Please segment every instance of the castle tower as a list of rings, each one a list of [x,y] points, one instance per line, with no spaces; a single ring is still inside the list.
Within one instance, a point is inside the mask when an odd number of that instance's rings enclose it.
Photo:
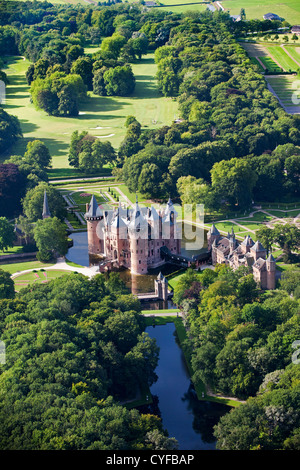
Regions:
[[[266,251],[265,249],[259,241],[257,240],[255,244],[250,248],[250,252],[256,262],[259,258],[266,259]]]
[[[44,194],[43,208],[42,217],[43,219],[50,218],[51,216],[50,211],[48,206],[48,202],[46,190],[45,189]]]
[[[237,245],[235,237],[235,234],[233,229],[233,227],[229,238],[230,254],[232,254],[235,249]]]
[[[214,239],[211,247],[211,251],[212,263],[213,265],[217,264],[217,248],[216,239]]]
[[[117,262],[119,266],[123,265],[127,266],[129,262],[128,255],[128,244],[127,229],[127,225],[121,216],[122,210],[121,203],[119,203],[119,206],[111,224],[111,241],[112,247],[111,258]]]
[[[163,276],[161,272],[160,272],[156,280],[155,281],[155,293],[160,300],[167,300],[168,298],[168,283],[167,279]]]
[[[139,207],[137,197],[136,202],[131,218],[130,222],[128,226],[128,233],[130,245],[131,259],[131,272],[134,274],[146,274],[148,270],[147,260],[148,258],[148,224]]]
[[[214,224],[213,223],[207,235],[207,246],[209,252],[212,248],[212,245],[214,241],[218,242],[220,239],[220,234]]]
[[[251,248],[254,244],[253,240],[252,239],[248,234],[244,239],[240,246],[241,246],[242,252],[244,254],[249,252]]]
[[[88,247],[89,254],[95,254],[104,255],[104,241],[103,239],[104,235],[102,231],[101,223],[103,220],[103,213],[98,204],[94,195],[93,195],[90,202],[87,212],[84,216],[87,222]]]
[[[276,263],[274,258],[271,253],[266,260],[267,278],[267,289],[271,289],[269,290],[275,289],[276,281]]]
[[[162,236],[164,243],[169,249],[173,253],[179,254],[181,251],[181,242],[180,237],[178,233],[178,229],[176,225],[176,221],[178,214],[175,209],[172,202],[171,198],[169,198],[164,214],[162,222]]]

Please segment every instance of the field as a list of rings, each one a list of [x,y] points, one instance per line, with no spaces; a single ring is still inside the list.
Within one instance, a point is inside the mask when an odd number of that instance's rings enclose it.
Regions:
[[[177,116],[177,102],[169,98],[162,97],[157,89],[155,77],[156,67],[153,54],[149,54],[138,63],[132,65],[136,78],[136,87],[133,95],[129,97],[103,97],[97,96],[90,92],[87,100],[81,107],[81,114],[76,118],[67,118],[48,116],[45,112],[36,110],[30,100],[29,88],[26,82],[25,73],[30,63],[26,59],[19,57],[7,57],[7,65],[6,72],[9,78],[10,82],[7,88],[6,99],[4,107],[9,113],[17,116],[20,120],[24,139],[10,149],[10,154],[23,154],[27,141],[34,139],[40,139],[47,145],[53,158],[53,168],[62,170],[69,167],[67,156],[71,135],[74,130],[86,131],[99,138],[110,141],[116,149],[123,139],[125,134],[124,122],[128,115],[134,115],[144,128],[159,128],[164,124],[169,125]]]
[[[287,76],[265,76],[268,82],[280,100],[282,105],[286,108],[287,112],[291,108],[293,108],[300,104],[300,82],[299,77],[286,75]]]
[[[32,283],[39,284],[46,283],[61,276],[66,274],[70,274],[70,272],[61,270],[54,270],[44,271],[40,270],[40,271],[26,273],[15,277],[14,280],[15,285],[15,289],[17,292],[21,289]]]
[[[300,24],[300,2],[297,0],[285,0],[281,1],[277,0],[268,0],[264,1],[260,0],[245,0],[241,1],[237,0],[225,0],[221,2],[221,3],[225,10],[230,10],[230,14],[235,15],[240,13],[241,8],[245,8],[246,18],[249,19],[262,19],[264,14],[269,13],[274,13],[287,20],[291,25]]]
[[[280,65],[285,71],[296,71],[298,67],[294,60],[286,53],[283,47],[279,46],[271,46],[266,48],[267,50],[270,54]]]

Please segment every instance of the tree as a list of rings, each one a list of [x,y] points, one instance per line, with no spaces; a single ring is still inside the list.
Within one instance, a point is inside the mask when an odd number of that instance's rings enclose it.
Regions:
[[[260,226],[256,233],[257,238],[262,244],[267,251],[268,254],[272,249],[272,245],[274,241],[275,237],[275,234],[272,228],[263,225],[261,226]]]
[[[93,62],[91,58],[89,57],[84,56],[78,58],[73,62],[71,70],[71,73],[79,75],[82,79],[88,90],[92,90],[93,88]]]
[[[67,253],[68,245],[65,228],[62,222],[56,217],[52,217],[42,220],[38,220],[33,230],[35,242],[37,247],[39,251],[38,256],[39,261],[48,261],[54,257],[63,256]]]
[[[29,164],[34,166],[36,165],[42,169],[51,167],[51,156],[49,150],[43,142],[39,140],[36,140],[28,142],[24,156],[26,160]]]
[[[65,202],[63,198],[59,192],[52,186],[45,183],[40,183],[35,187],[27,191],[26,195],[23,201],[23,210],[25,215],[30,222],[34,222],[42,218],[43,205],[44,197],[44,193],[46,190],[48,202],[50,212],[53,217],[56,217],[61,220],[65,219],[66,213]]]
[[[242,159],[234,158],[228,161],[223,161],[215,163],[211,171],[212,186],[214,190],[216,190],[221,197],[226,198],[232,207],[238,205],[242,210],[250,206],[252,199],[252,191],[257,179],[257,175],[251,167],[249,161]]]
[[[0,269],[0,299],[12,299],[15,297],[14,282],[10,277],[10,273]]]
[[[103,76],[107,94],[109,96],[127,96],[131,94],[134,90],[135,86],[135,78],[130,65],[124,65],[111,68],[106,71]]]
[[[94,94],[102,96],[106,96],[107,93],[106,90],[104,78],[104,73],[109,69],[106,67],[102,67],[100,68],[95,70],[94,74],[93,75],[93,90]]]
[[[0,107],[0,153],[6,150],[13,145],[16,141],[22,137],[22,133],[20,124],[18,118],[10,115]]]
[[[25,175],[21,173],[17,165],[10,163],[6,163],[4,164],[0,164],[0,216],[4,216],[11,217],[15,215],[18,215],[21,210],[21,200],[25,193],[26,187],[26,179]]]
[[[300,242],[300,229],[296,225],[290,224],[280,225],[282,224],[276,224],[273,229],[274,237],[274,241],[277,242],[284,251],[285,261],[291,261],[293,257],[291,252],[298,249]]]
[[[0,249],[1,251],[5,251],[8,247],[13,247],[13,244],[15,236],[14,232],[14,228],[10,222],[4,217],[0,217]]]

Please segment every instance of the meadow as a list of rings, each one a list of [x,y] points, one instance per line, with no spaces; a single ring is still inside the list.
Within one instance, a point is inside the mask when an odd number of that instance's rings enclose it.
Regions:
[[[266,48],[267,50],[270,54],[280,65],[285,71],[296,71],[298,67],[296,63],[285,51],[283,47],[279,46],[271,46]]]
[[[17,292],[21,289],[32,283],[37,284],[41,284],[46,283],[63,275],[69,275],[71,272],[60,270],[50,270],[52,271],[41,270],[37,271],[18,275],[14,278],[15,288]]]
[[[246,18],[249,19],[262,19],[264,14],[269,13],[273,13],[283,18],[291,24],[293,25],[300,24],[300,4],[299,0],[285,0],[281,1],[275,0],[268,0],[264,1],[260,0],[223,0],[221,3],[225,10],[229,10],[231,15],[239,15],[241,8],[245,8]]]
[[[28,141],[35,139],[41,139],[48,147],[53,159],[53,169],[60,171],[60,175],[69,176],[75,172],[73,168],[72,173],[66,171],[69,167],[67,155],[72,132],[76,130],[80,131],[87,131],[92,135],[100,139],[107,140],[117,149],[124,137],[126,130],[124,126],[125,120],[128,115],[134,115],[144,128],[159,128],[163,125],[170,125],[174,119],[178,117],[177,113],[178,107],[175,100],[163,97],[158,90],[155,77],[156,67],[153,54],[148,54],[144,59],[132,65],[136,80],[136,89],[131,97],[103,97],[95,95],[91,92],[86,100],[81,106],[80,116],[73,118],[48,116],[44,111],[36,110],[30,100],[29,88],[26,81],[25,74],[30,62],[23,57],[6,57],[7,63],[6,72],[10,81],[6,91],[6,99],[4,107],[9,113],[17,116],[20,121],[24,137],[1,158],[3,160],[12,154],[23,154]],[[51,177],[57,175],[52,169]]]

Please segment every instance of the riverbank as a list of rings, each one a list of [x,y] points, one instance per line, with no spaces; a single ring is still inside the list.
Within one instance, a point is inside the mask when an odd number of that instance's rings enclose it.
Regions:
[[[209,401],[218,403],[233,407],[239,406],[246,402],[233,397],[227,397],[220,394],[215,394],[202,383],[193,383],[192,377],[195,374],[191,364],[191,353],[188,349],[185,342],[188,338],[187,332],[182,319],[180,311],[178,311],[176,316],[169,315],[166,310],[161,311],[157,310],[150,314],[148,310],[147,313],[143,312],[146,316],[146,326],[153,326],[164,325],[170,322],[174,323],[176,330],[177,339],[183,353],[188,371],[196,392],[198,399],[202,401]]]

